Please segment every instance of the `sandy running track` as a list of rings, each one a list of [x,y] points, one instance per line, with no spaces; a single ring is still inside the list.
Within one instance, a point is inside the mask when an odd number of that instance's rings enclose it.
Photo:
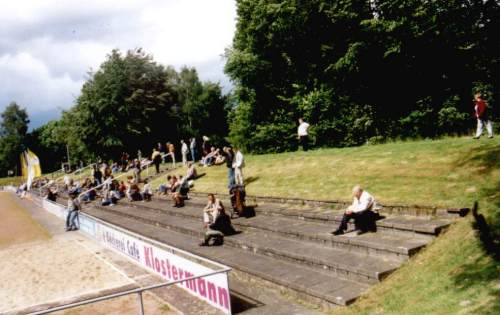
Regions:
[[[18,203],[14,194],[6,192],[0,192],[0,249],[10,245],[36,241],[44,241],[50,239],[50,234],[36,221],[32,218],[26,210]]]
[[[95,251],[99,246],[89,239],[76,232],[64,232],[63,221],[55,218],[60,225],[61,232],[48,231],[30,215],[30,211],[44,211],[40,209],[27,209],[28,203],[17,200],[14,194],[0,192],[0,314],[24,314],[26,309],[32,306],[70,300],[83,296],[98,294],[102,291],[110,291],[136,285],[125,273],[108,261],[97,255]],[[137,314],[136,296],[129,296],[118,299],[82,307],[57,314],[104,314]],[[177,314],[157,298],[147,293],[144,297],[147,314]],[[47,212],[42,215],[51,216]]]

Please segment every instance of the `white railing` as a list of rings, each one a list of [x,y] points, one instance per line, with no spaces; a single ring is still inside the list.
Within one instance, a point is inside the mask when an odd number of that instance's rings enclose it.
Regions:
[[[108,182],[107,182],[109,178],[105,180],[102,183],[83,192],[79,194],[78,198],[80,198],[87,193],[91,191],[96,190],[110,183]],[[149,168],[152,163],[154,163],[152,161],[148,161],[145,165],[141,165],[141,171],[145,168],[147,172],[146,176],[149,176]],[[130,173],[126,172],[112,178],[115,180],[127,175]]]
[[[55,307],[40,311],[29,313],[29,315],[37,315],[48,314],[53,312],[60,311],[81,306],[99,302],[108,300],[132,294],[137,294],[138,298],[138,314],[144,315],[144,310],[143,299],[142,295],[144,291],[165,287],[184,282],[214,275],[222,273],[228,273],[232,268],[225,268],[225,269],[191,277],[160,284],[153,285],[149,286],[120,292],[99,297]]]

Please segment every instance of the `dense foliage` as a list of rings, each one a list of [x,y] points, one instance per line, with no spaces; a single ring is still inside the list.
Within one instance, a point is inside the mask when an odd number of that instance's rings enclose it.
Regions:
[[[227,62],[225,70],[235,84],[235,108],[231,114],[230,139],[248,150],[259,152],[289,150],[295,147],[296,119],[301,116],[311,123],[314,143],[318,146],[345,146],[380,141],[389,137],[432,137],[447,133],[463,133],[473,125],[472,91],[479,90],[485,93],[494,113],[498,114],[498,87],[500,42],[494,32],[500,28],[500,4],[493,0],[461,0],[439,1],[404,0],[348,0],[338,1],[316,0],[237,0],[238,15],[237,28],[232,47],[226,51]]]
[[[19,158],[21,153],[25,148],[26,137],[29,121],[27,112],[16,103],[13,102],[9,104],[1,115],[0,130],[0,174],[3,176],[7,175],[7,171],[10,170],[20,172],[20,162]]]

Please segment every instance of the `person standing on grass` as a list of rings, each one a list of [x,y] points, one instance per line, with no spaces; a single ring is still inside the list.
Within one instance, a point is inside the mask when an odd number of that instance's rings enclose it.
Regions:
[[[223,149],[224,157],[225,155],[226,164],[228,171],[228,188],[231,189],[235,184],[235,171],[233,167],[233,164],[235,155],[231,147],[224,147]]]
[[[69,196],[67,208],[68,212],[66,220],[66,231],[71,231],[78,230],[79,228],[79,219],[80,203],[76,191],[70,191]]]
[[[136,184],[140,183],[141,179],[141,164],[140,160],[136,159],[135,160],[133,165],[133,169],[134,181]]]
[[[235,184],[243,186],[244,184],[242,169],[244,166],[244,157],[239,148],[235,148],[235,154],[233,164],[235,180]]]
[[[185,141],[183,140],[181,140],[181,152],[183,165],[186,166],[187,164],[187,156],[189,152],[189,149]]]
[[[156,174],[159,174],[160,172],[160,165],[162,160],[160,151],[157,149],[153,149],[153,153],[152,154],[151,159],[153,162],[155,166]]]
[[[191,158],[194,164],[196,162],[197,144],[195,136],[190,139],[190,146]]]
[[[170,156],[172,160],[172,166],[174,169],[176,164],[175,153],[175,147],[173,143],[167,142],[166,146],[168,151],[167,156]]]
[[[299,121],[298,132],[298,137],[301,147],[302,145],[303,151],[307,151],[308,149],[308,140],[309,142],[308,130],[310,126],[308,123],[303,120],[303,118],[299,118],[298,123]]]
[[[482,99],[482,95],[479,92],[475,94],[475,106],[474,108],[475,112],[475,116],[477,119],[477,128],[475,137],[472,138],[479,139],[483,132],[483,128],[485,124],[488,134],[488,138],[493,138],[493,131],[492,124],[488,116],[488,108],[487,110],[488,105],[486,101]]]
[[[211,146],[210,144],[210,140],[207,136],[203,136],[202,138],[203,140],[202,144],[203,156],[205,156],[210,153]]]
[[[334,235],[339,235],[344,234],[344,232],[348,227],[348,223],[351,219],[355,220],[356,229],[358,230],[360,226],[368,226],[368,222],[365,222],[370,219],[368,215],[370,209],[374,208],[375,201],[374,197],[367,192],[362,189],[360,185],[355,185],[352,191],[353,196],[353,200],[354,198],[352,205],[348,207],[344,214],[340,225],[337,230],[330,233]],[[359,231],[356,232],[359,234]]]

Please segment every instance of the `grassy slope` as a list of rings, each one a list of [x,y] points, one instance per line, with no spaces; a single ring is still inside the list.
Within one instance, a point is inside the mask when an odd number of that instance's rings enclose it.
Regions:
[[[348,199],[351,187],[356,183],[362,184],[383,203],[409,203],[448,206],[472,206],[473,200],[479,200],[481,213],[485,214],[491,223],[500,221],[500,138],[491,140],[485,139],[474,141],[469,138],[449,138],[433,141],[418,141],[390,143],[381,145],[339,149],[323,149],[306,152],[297,152],[274,155],[246,156],[245,176],[248,184],[247,189],[250,195],[299,196],[320,199]],[[472,226],[474,220],[469,216],[454,225],[431,245],[352,306],[333,312],[337,314],[491,314],[500,313],[500,279],[500,264],[485,254]],[[195,182],[196,191],[226,192],[226,167],[222,166],[199,169],[205,176]],[[152,186],[158,185],[164,179],[157,179]]]

